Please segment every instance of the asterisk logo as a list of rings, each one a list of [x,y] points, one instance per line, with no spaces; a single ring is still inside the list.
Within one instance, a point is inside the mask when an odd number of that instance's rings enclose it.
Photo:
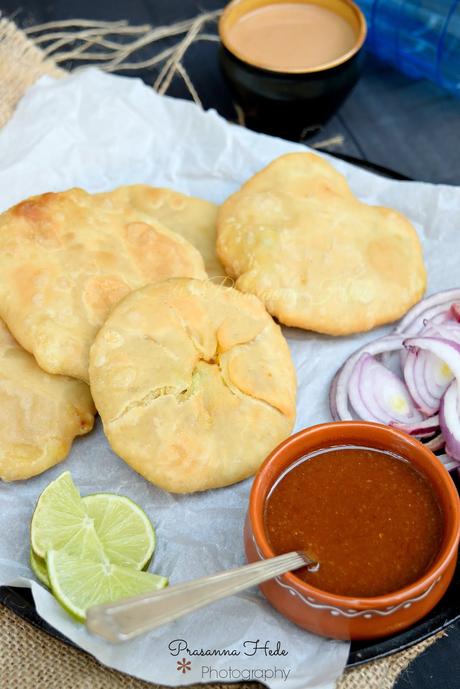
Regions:
[[[181,661],[177,661],[177,671],[182,673],[183,674],[191,670],[191,661],[187,660],[183,657]]]

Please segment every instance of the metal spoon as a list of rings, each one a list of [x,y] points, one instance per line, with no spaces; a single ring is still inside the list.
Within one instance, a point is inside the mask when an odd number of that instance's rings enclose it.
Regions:
[[[94,606],[87,611],[86,626],[89,631],[113,642],[119,642],[131,639],[143,633],[156,628],[213,602],[241,591],[289,571],[308,565],[312,569],[317,569],[318,565],[304,552],[298,551],[275,557],[238,568],[177,585],[158,591],[128,598],[112,603]]]

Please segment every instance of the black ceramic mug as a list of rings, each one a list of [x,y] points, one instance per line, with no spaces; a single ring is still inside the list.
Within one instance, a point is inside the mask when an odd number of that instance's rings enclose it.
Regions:
[[[331,62],[313,67],[280,70],[273,66],[262,65],[251,62],[233,48],[228,39],[229,30],[243,15],[270,4],[278,4],[287,0],[234,0],[226,6],[219,22],[220,48],[220,62],[223,73],[229,85],[236,103],[240,106],[244,114],[245,124],[252,129],[294,140],[299,140],[316,131],[334,114],[356,83],[360,75],[363,57],[363,46],[366,35],[366,22],[363,14],[352,0],[289,0],[298,3],[317,4],[340,15],[353,27],[356,39],[352,49]]]

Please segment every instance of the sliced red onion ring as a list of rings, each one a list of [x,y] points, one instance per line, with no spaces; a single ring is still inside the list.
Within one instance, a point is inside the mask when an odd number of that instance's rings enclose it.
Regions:
[[[460,323],[450,318],[440,322],[435,319],[428,320],[425,326],[419,334],[420,336],[427,337],[437,337],[448,340],[452,340],[455,342],[460,343]]]
[[[378,403],[375,397],[373,388],[370,382],[372,373],[372,361],[376,362],[371,355],[364,353],[360,357],[356,363],[351,374],[348,386],[348,397],[354,410],[360,418],[370,421],[381,423],[385,423],[386,414],[382,414]]]
[[[455,378],[460,382],[460,344],[451,340],[447,340],[442,338],[430,337],[417,337],[405,339],[403,343],[406,348],[410,351],[419,349],[430,352],[443,361],[450,369]]]
[[[409,326],[405,332],[406,336],[426,336],[430,335],[443,337],[440,332],[428,332],[433,328],[447,327],[451,326],[458,327],[451,313],[450,308],[443,303],[430,309],[423,313],[421,317],[417,319]],[[402,349],[400,356],[401,368],[404,368],[408,352]],[[445,339],[452,339],[450,336]]]
[[[439,415],[434,415],[420,422],[412,424],[390,424],[409,434],[419,438],[428,437],[433,435],[439,431]]]
[[[441,402],[440,413],[439,412],[441,429],[445,440],[446,451],[451,458],[460,461],[460,420],[458,406],[458,385],[457,381],[453,381],[447,390]]]
[[[343,366],[337,372],[332,380],[329,390],[329,406],[332,418],[335,422],[341,420],[338,410],[337,405],[337,392],[338,382],[340,378],[341,373]]]
[[[438,411],[440,403],[440,397],[435,400],[427,388],[425,377],[423,374],[425,361],[418,358],[423,354],[425,357],[430,353],[423,351],[408,351],[403,370],[404,379],[409,391],[417,406],[423,414],[430,416],[434,414]],[[416,370],[417,366],[419,370],[417,374]]]
[[[453,318],[458,322],[460,322],[460,302],[455,302],[451,305],[450,309],[450,313]]]
[[[451,458],[448,454],[444,454],[442,455],[436,455],[437,459],[439,459],[446,469],[448,472],[458,469],[460,474],[460,462]]]
[[[420,317],[416,318],[407,328],[404,332],[408,335],[415,335],[420,334],[426,324],[442,324],[450,320],[454,320],[450,313],[450,305],[442,304],[428,309],[422,313]]]
[[[460,342],[460,323],[457,323],[450,315],[450,310],[448,311],[443,310],[439,315],[425,321],[425,324],[422,329],[417,332],[411,332],[410,328],[405,335],[416,335],[422,337],[440,337],[446,340],[453,340],[456,342]],[[407,351],[403,349],[400,354],[401,367],[403,369],[408,355]]]
[[[431,415],[439,411],[440,401],[453,377],[452,372],[445,362],[430,351],[420,349],[416,351],[409,351],[403,369],[404,378],[410,393],[420,410],[427,415]],[[446,326],[440,326],[436,328],[426,328],[421,336],[424,337],[429,333],[443,332],[443,334],[448,335]],[[460,328],[459,333],[454,333],[456,337],[460,336]]]
[[[455,323],[455,320],[452,315],[450,308],[446,310],[444,305],[441,311],[440,309],[439,313],[436,313],[430,317],[429,313],[425,314],[424,321],[424,325],[441,325],[451,323]]]
[[[409,333],[409,329],[414,325],[414,321],[421,320],[423,326],[424,315],[430,308],[444,305],[447,310],[453,302],[460,301],[460,289],[458,288],[448,290],[442,291],[432,295],[422,300],[409,310],[404,317],[399,323],[395,330],[395,333]]]
[[[405,361],[402,363],[405,380],[411,394],[420,410],[425,414],[433,414],[438,411],[441,398],[453,377],[452,373],[443,361],[430,352],[420,350],[416,352],[407,352]],[[434,337],[454,341],[460,344],[460,324],[452,320],[438,324],[433,319],[426,324],[420,334],[421,337]]]
[[[349,406],[349,401],[357,415],[364,419],[392,425],[415,437],[428,439],[424,446],[434,452],[439,452],[444,447],[444,454],[436,455],[449,472],[457,468],[460,474],[460,289],[453,289],[434,295],[415,306],[400,323],[393,334],[369,343],[351,355],[333,379],[330,391],[330,406],[334,420],[353,420],[353,414]],[[381,355],[382,362],[388,354],[402,348],[402,365],[407,388],[399,377],[374,357]],[[423,420],[420,412],[430,416]],[[435,414],[439,407],[439,415]]]
[[[440,400],[450,382],[454,376],[460,381],[460,343],[438,337],[427,337],[423,337],[409,339],[404,341],[404,346],[410,351],[404,367],[404,375],[408,388],[416,403],[423,413],[432,414],[437,411],[440,405]],[[435,331],[446,334],[446,326],[438,326]]]
[[[424,443],[424,446],[434,452],[441,450],[445,445],[445,441],[444,437],[442,433],[438,433],[435,437]]]
[[[373,341],[365,345],[350,356],[339,370],[333,380],[331,386],[330,403],[331,413],[335,421],[342,420],[353,420],[348,403],[348,384],[355,365],[363,353],[375,355],[400,349],[404,340],[404,336],[393,334]]]
[[[362,418],[368,420],[386,424],[398,422],[403,423],[412,423],[421,419],[421,415],[416,408],[404,384],[401,379],[379,362],[371,355],[367,353],[362,353],[350,376],[348,389],[350,401],[356,413]]]

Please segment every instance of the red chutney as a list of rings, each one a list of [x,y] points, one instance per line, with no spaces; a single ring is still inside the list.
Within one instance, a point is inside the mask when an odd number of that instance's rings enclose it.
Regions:
[[[378,596],[395,591],[413,582],[423,575],[438,554],[443,534],[443,517],[434,492],[428,481],[408,462],[389,453],[371,449],[347,447],[324,451],[302,460],[287,471],[274,486],[267,500],[265,521],[269,542],[277,554],[303,549],[321,564],[318,571],[298,570],[294,574],[314,587],[336,594],[358,597]]]

